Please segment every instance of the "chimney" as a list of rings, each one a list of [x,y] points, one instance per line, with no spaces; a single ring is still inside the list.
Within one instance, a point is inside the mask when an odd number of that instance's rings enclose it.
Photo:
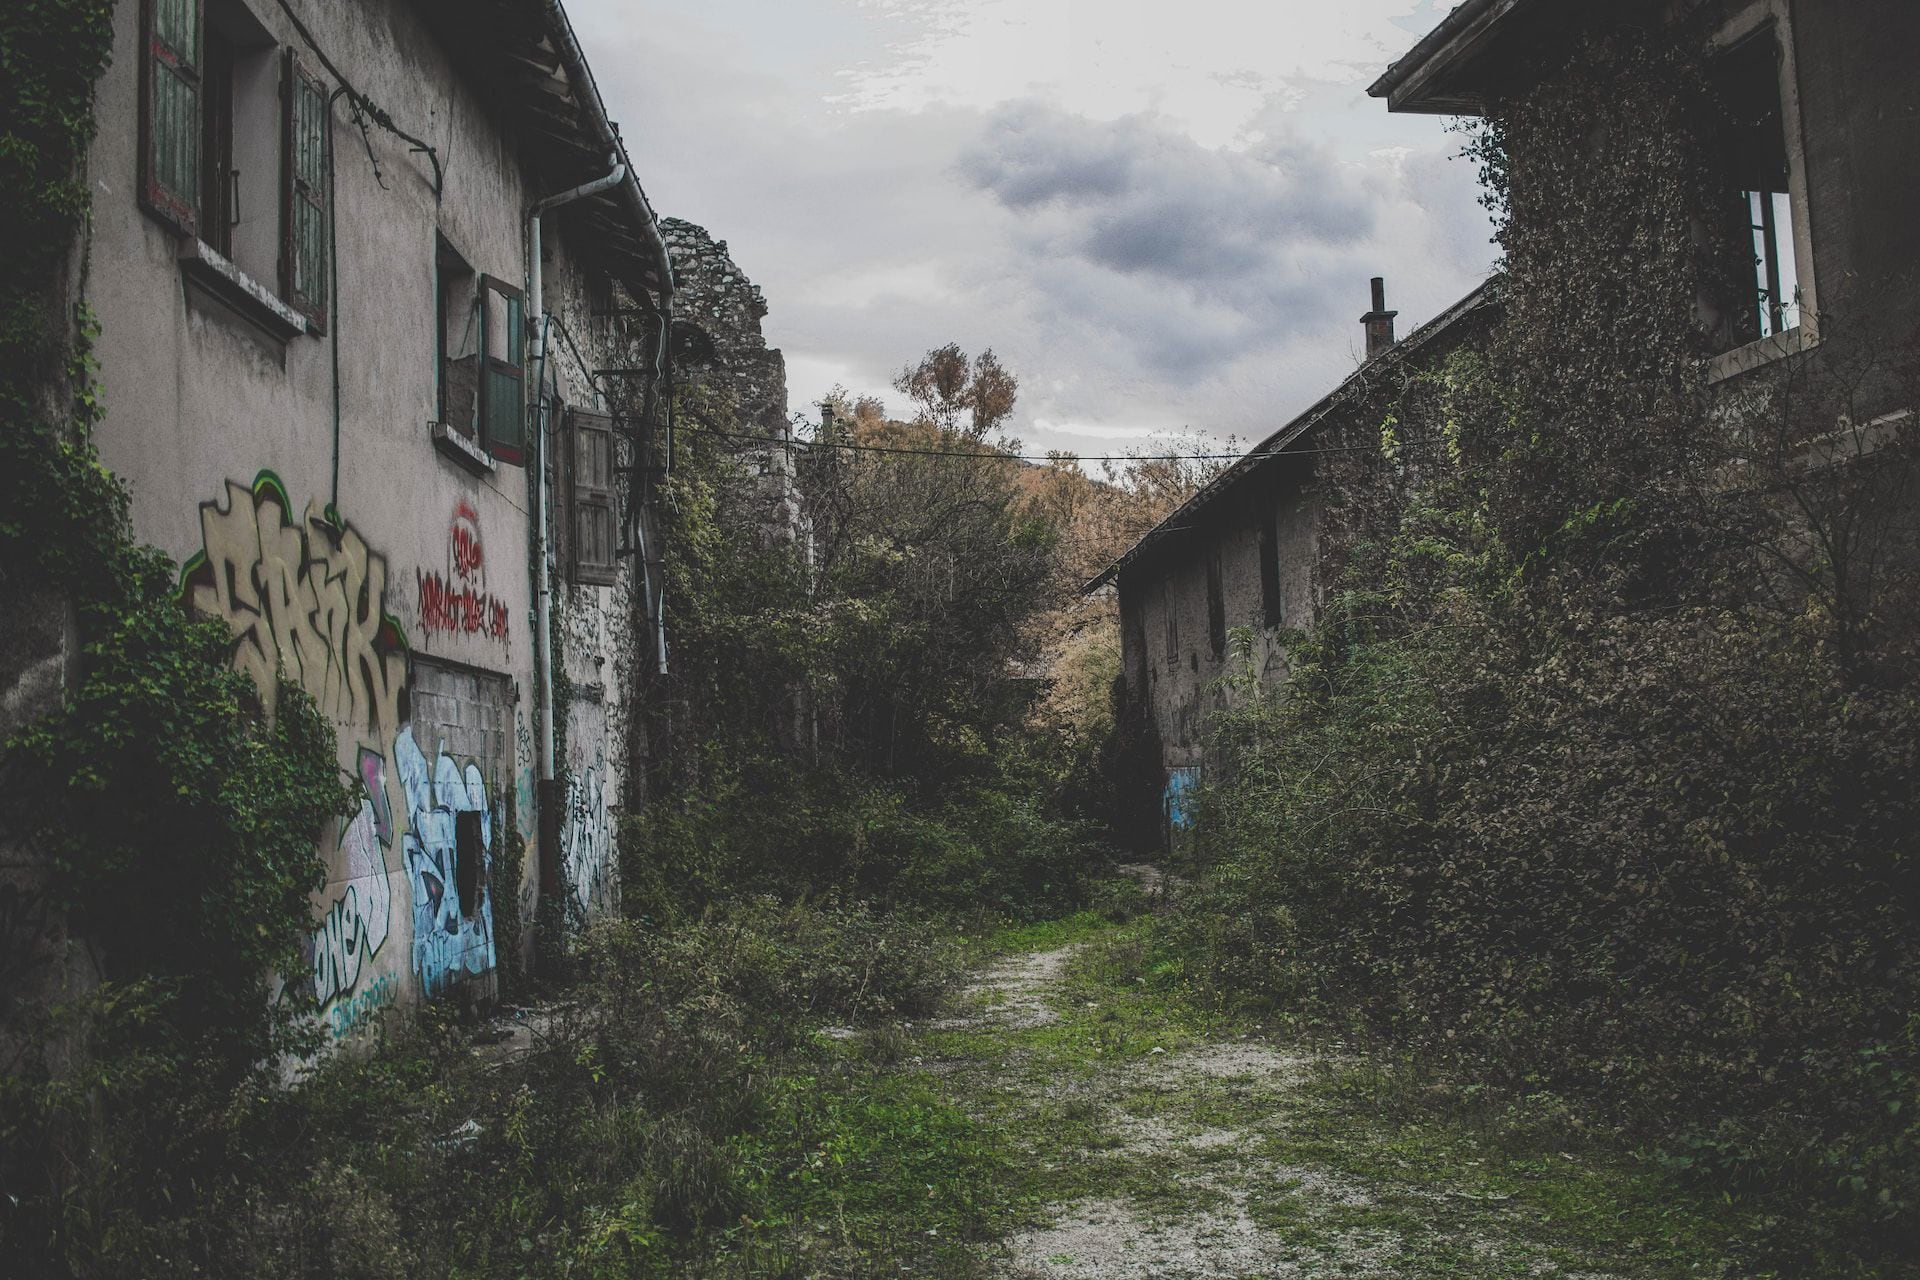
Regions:
[[[1371,281],[1372,310],[1361,317],[1366,337],[1366,360],[1371,360],[1395,344],[1394,320],[1398,312],[1385,310],[1384,278],[1375,276]]]

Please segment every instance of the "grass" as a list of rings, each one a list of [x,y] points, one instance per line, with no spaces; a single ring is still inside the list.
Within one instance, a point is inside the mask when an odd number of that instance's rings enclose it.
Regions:
[[[1057,1020],[1014,1027],[983,1020],[911,1030],[878,1061],[859,1039],[826,1047],[838,1070],[809,1080],[813,1124],[834,1139],[814,1149],[789,1198],[793,1220],[864,1258],[938,1268],[918,1274],[976,1275],[994,1255],[987,1243],[1049,1222],[1083,1201],[1122,1201],[1143,1223],[1176,1226],[1201,1214],[1240,1215],[1284,1258],[1319,1270],[1417,1277],[1534,1275],[1564,1272],[1643,1277],[1723,1275],[1738,1226],[1720,1207],[1682,1197],[1662,1176],[1563,1124],[1545,1101],[1486,1103],[1426,1080],[1409,1066],[1268,1038],[1261,1023],[1237,1020],[1186,1000],[1144,921],[1121,926],[1084,916],[1003,931],[975,942],[982,957],[1078,948],[1048,998]],[[1287,1068],[1255,1074],[1182,1070],[1202,1052]],[[1040,1260],[1069,1274],[1074,1262],[1061,1253]]]

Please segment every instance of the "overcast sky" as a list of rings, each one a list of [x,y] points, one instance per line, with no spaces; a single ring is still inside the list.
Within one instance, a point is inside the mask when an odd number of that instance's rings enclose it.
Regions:
[[[992,348],[1022,381],[1015,431],[1030,449],[1105,453],[1181,426],[1244,444],[1264,436],[1337,383],[1358,364],[1369,276],[1384,275],[1403,335],[1483,280],[1494,256],[1471,165],[1437,118],[1388,114],[1364,87],[1445,13],[1447,0],[657,0],[568,0],[568,9],[656,209],[705,225],[768,296],[767,339],[787,354],[791,409],[805,414],[834,385],[899,401],[888,385],[895,370],[934,345]]]

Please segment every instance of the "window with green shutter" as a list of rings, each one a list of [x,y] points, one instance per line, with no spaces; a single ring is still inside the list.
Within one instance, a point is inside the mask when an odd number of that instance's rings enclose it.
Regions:
[[[572,578],[576,583],[613,586],[617,573],[615,500],[614,493],[615,447],[612,419],[607,415],[570,409],[567,415]]]
[[[520,465],[524,460],[527,418],[524,393],[524,304],[522,291],[494,277],[480,277],[481,318],[480,409],[484,446],[497,460]]]
[[[143,0],[142,31],[139,194],[143,207],[182,235],[194,235],[197,230],[200,199],[201,80],[203,20],[201,0]]]
[[[323,332],[327,322],[329,247],[326,213],[329,133],[328,87],[308,70],[294,51],[288,50],[283,81],[281,293],[284,301],[307,317],[317,332]]]

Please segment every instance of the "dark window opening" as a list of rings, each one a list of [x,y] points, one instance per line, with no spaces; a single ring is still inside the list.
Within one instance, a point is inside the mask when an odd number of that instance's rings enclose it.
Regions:
[[[215,28],[205,33],[202,101],[201,173],[199,179],[200,205],[197,226],[199,237],[229,259],[233,254],[233,228],[238,219],[240,201],[239,170],[235,167],[233,151],[233,85],[236,57],[231,39]]]
[[[1170,670],[1177,666],[1180,659],[1179,628],[1173,593],[1170,581],[1162,579],[1160,596],[1167,664]]]
[[[1226,648],[1226,624],[1220,554],[1216,551],[1209,556],[1207,564],[1207,599],[1209,644],[1213,658],[1219,659],[1224,657]]]
[[[437,421],[471,440],[479,439],[479,351],[479,298],[474,270],[443,236],[437,238],[436,262],[437,366]]]
[[[1800,324],[1801,316],[1788,162],[1780,88],[1780,52],[1774,30],[1768,26],[1729,49],[1715,64],[1715,81],[1728,118],[1724,148],[1729,186],[1724,234],[1728,249],[1727,283],[1733,294],[1722,308],[1720,343],[1724,349],[1787,332]]]
[[[1275,629],[1283,624],[1284,614],[1281,590],[1277,529],[1273,518],[1269,516],[1263,519],[1259,533],[1259,545],[1263,626]]]
[[[454,876],[461,916],[471,918],[478,912],[484,868],[485,851],[482,836],[482,813],[476,810],[456,812],[455,816],[455,863]]]

